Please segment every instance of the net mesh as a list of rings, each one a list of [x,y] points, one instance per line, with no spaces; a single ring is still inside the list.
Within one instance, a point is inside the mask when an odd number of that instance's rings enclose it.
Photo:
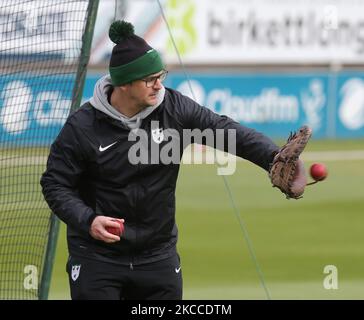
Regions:
[[[69,113],[72,102],[72,94],[82,47],[82,39],[88,16],[88,1],[72,0],[2,0],[0,8],[0,172],[1,176],[0,195],[0,299],[38,299],[48,238],[50,230],[51,213],[44,200],[39,185],[40,176],[44,171],[50,144],[55,138]]]

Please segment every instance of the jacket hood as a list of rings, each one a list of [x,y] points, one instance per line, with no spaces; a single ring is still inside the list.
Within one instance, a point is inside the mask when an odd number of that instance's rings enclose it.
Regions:
[[[146,108],[137,114],[131,117],[127,117],[121,113],[109,103],[107,95],[109,91],[113,85],[112,84],[110,75],[106,75],[98,80],[95,86],[94,91],[93,97],[89,101],[94,108],[108,115],[109,116],[122,122],[123,125],[130,130],[139,128],[141,124],[141,120],[145,118],[155,110],[162,102],[164,98],[165,93],[165,89],[162,85],[162,89],[158,93],[157,98],[158,100],[156,104],[152,106]]]

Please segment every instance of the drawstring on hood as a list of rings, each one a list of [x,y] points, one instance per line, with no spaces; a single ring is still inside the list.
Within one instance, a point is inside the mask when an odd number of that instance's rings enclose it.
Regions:
[[[141,120],[145,118],[155,110],[162,102],[164,98],[165,92],[165,88],[162,86],[157,95],[157,103],[154,105],[146,108],[141,111],[132,117],[129,118],[121,113],[109,103],[108,98],[108,93],[112,86],[111,78],[110,75],[107,75],[98,80],[95,86],[94,91],[93,97],[89,101],[94,108],[108,115],[109,116],[122,122],[125,127],[131,130],[139,128],[141,124]]]

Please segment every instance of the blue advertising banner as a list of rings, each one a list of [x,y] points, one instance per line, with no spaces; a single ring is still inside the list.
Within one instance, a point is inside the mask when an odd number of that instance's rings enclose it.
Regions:
[[[165,83],[166,86],[176,89],[193,98],[199,103],[220,114],[225,114],[242,124],[262,132],[273,138],[286,138],[288,133],[295,130],[305,123],[313,129],[313,138],[355,138],[364,137],[364,73],[334,73],[281,74],[230,74],[190,73],[188,82],[183,74],[170,73]],[[16,142],[16,145],[48,145],[54,140],[68,116],[71,100],[73,79],[65,77],[49,76],[39,78],[35,77],[15,75],[17,76],[0,77],[0,144]],[[83,96],[83,103],[93,95],[94,84],[103,74],[89,74],[86,79]],[[49,86],[44,86],[44,82],[49,82]]]
[[[14,75],[0,77],[0,144],[13,145],[32,145],[37,146],[48,145],[54,140],[68,116],[71,104],[72,90],[74,79],[70,76],[60,76],[30,75],[14,74]]]
[[[175,75],[170,78],[169,83],[172,87],[194,99],[201,104],[220,114],[227,115],[242,124],[253,128],[275,138],[287,137],[287,132],[297,130],[303,123],[308,125],[313,129],[315,138],[324,138],[328,131],[326,117],[328,107],[328,76],[324,74],[305,75],[289,74],[284,75],[254,74],[235,75],[207,74],[191,74],[188,82],[183,75]]]

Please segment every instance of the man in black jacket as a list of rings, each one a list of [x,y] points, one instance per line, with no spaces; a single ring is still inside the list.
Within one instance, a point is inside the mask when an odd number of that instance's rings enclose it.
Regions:
[[[182,299],[182,275],[179,257],[176,251],[177,229],[175,222],[175,191],[179,165],[175,157],[169,162],[163,161],[161,152],[153,155],[153,150],[160,150],[169,143],[163,133],[171,130],[175,143],[171,150],[177,152],[179,161],[186,144],[183,130],[209,130],[223,132],[222,140],[227,141],[230,137],[228,132],[234,132],[234,153],[267,170],[279,148],[268,138],[253,130],[242,126],[228,117],[218,115],[177,92],[162,85],[166,72],[158,53],[141,38],[134,34],[133,26],[125,21],[116,21],[111,25],[109,35],[116,44],[113,49],[109,68],[110,74],[100,79],[96,84],[93,97],[69,117],[57,138],[51,147],[46,170],[41,179],[43,194],[52,211],[67,225],[67,234],[69,257],[67,264],[72,299]],[[109,232],[106,228],[119,228],[119,221],[125,225],[121,236]],[[296,180],[305,183],[304,172],[299,172]],[[219,148],[230,152],[228,142]],[[217,148],[216,140],[210,144]]]

